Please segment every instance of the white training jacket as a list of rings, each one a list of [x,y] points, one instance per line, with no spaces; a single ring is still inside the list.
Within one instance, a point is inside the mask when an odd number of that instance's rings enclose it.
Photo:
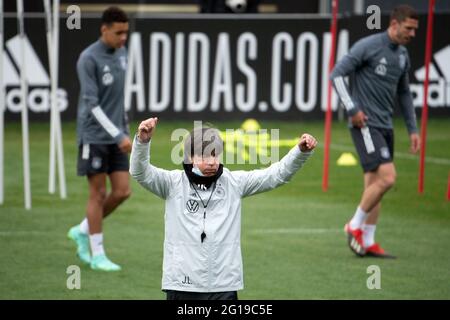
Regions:
[[[141,143],[135,136],[130,161],[130,174],[145,188],[165,200],[165,233],[163,266],[162,289],[195,292],[214,292],[235,291],[243,289],[243,268],[240,241],[241,221],[241,198],[271,190],[283,184],[287,183],[313,152],[304,153],[296,146],[278,162],[274,163],[268,168],[249,171],[233,171],[223,168],[223,173],[216,182],[216,186],[205,191],[197,190],[205,205],[213,188],[214,190],[206,210],[190,183],[184,170],[164,170],[150,164],[150,143]],[[202,243],[200,238],[204,227],[206,237]]]

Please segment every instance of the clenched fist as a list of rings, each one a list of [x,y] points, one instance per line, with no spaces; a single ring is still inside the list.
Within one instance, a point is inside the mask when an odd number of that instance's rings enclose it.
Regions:
[[[148,143],[152,137],[153,134],[156,128],[156,126],[158,122],[158,118],[156,117],[154,118],[150,118],[141,122],[138,128],[138,138],[141,143]]]
[[[304,133],[300,138],[300,141],[298,145],[302,153],[303,152],[309,152],[313,150],[316,146],[317,145],[317,141],[312,135]]]

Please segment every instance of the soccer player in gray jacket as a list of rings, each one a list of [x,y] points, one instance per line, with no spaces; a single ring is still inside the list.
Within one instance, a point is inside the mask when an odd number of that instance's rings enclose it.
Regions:
[[[210,128],[195,128],[185,140],[183,170],[175,170],[169,171],[158,168],[149,163],[150,157],[150,142],[158,122],[158,118],[150,118],[140,123],[133,145],[130,164],[130,173],[143,187],[165,200],[165,232],[162,289],[167,293],[167,299],[207,299],[232,300],[237,299],[237,291],[243,289],[243,270],[240,241],[241,223],[241,198],[271,190],[288,182],[310,156],[317,143],[314,137],[303,133],[298,144],[285,157],[265,169],[246,171],[230,171],[221,165],[219,157],[223,149],[223,143],[217,130]]]
[[[87,177],[89,188],[89,195],[86,211],[86,218],[79,224],[70,229],[68,236],[77,243],[77,253],[82,262],[90,265],[92,269],[104,271],[119,271],[121,267],[109,260],[104,251],[102,225],[102,220],[116,209],[131,193],[129,183],[129,163],[128,154],[131,150],[131,143],[125,118],[124,103],[124,88],[127,53],[124,47],[129,29],[128,18],[124,11],[116,7],[110,7],[103,12],[101,30],[101,37],[82,52],[77,63],[77,68],[80,85],[80,92],[77,122],[77,141],[79,148],[77,168],[78,175]],[[111,192],[106,194],[106,179],[108,175],[111,185]]]
[[[350,131],[359,156],[364,173],[364,189],[362,198],[352,219],[345,226],[350,249],[359,256],[372,256],[386,258],[394,257],[386,252],[375,240],[375,231],[380,211],[381,200],[384,195],[395,183],[396,171],[393,163],[394,141],[392,117],[397,98],[403,114],[410,139],[412,153],[416,153],[420,146],[420,139],[417,133],[416,118],[409,86],[408,73],[410,66],[410,62],[407,50],[404,46],[413,38],[418,27],[418,16],[414,9],[404,4],[395,8],[391,14],[390,23],[387,31],[366,37],[355,43],[348,54],[337,63],[331,75],[332,82],[350,118]],[[349,92],[343,78],[348,75],[352,76],[352,93]]]

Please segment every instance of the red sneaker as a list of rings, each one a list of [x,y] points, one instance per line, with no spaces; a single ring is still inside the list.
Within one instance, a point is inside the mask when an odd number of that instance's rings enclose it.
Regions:
[[[380,258],[395,259],[396,257],[388,253],[382,248],[380,246],[378,243],[376,243],[370,246],[365,249],[366,253],[366,256],[376,257]]]
[[[348,244],[351,250],[352,251],[357,255],[361,257],[363,257],[366,253],[365,249],[363,245],[363,241],[362,237],[363,233],[362,229],[352,229],[349,224],[350,223],[347,223],[344,228],[345,233],[346,232],[347,236]]]

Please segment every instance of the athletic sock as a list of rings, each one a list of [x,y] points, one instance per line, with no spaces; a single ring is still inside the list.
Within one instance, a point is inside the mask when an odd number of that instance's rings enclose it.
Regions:
[[[90,238],[90,242],[92,254],[93,257],[103,254],[104,254],[103,239],[103,234],[101,233],[97,233],[99,234],[94,234],[90,235],[89,240]]]
[[[89,227],[87,218],[83,218],[85,219],[79,224],[79,229],[81,233],[85,234],[89,234]]]
[[[350,228],[353,229],[360,229],[366,219],[368,215],[367,213],[358,206],[354,215],[350,222]]]
[[[376,226],[376,225],[363,224],[363,244],[365,248],[369,247],[375,243],[375,239],[374,241]]]

